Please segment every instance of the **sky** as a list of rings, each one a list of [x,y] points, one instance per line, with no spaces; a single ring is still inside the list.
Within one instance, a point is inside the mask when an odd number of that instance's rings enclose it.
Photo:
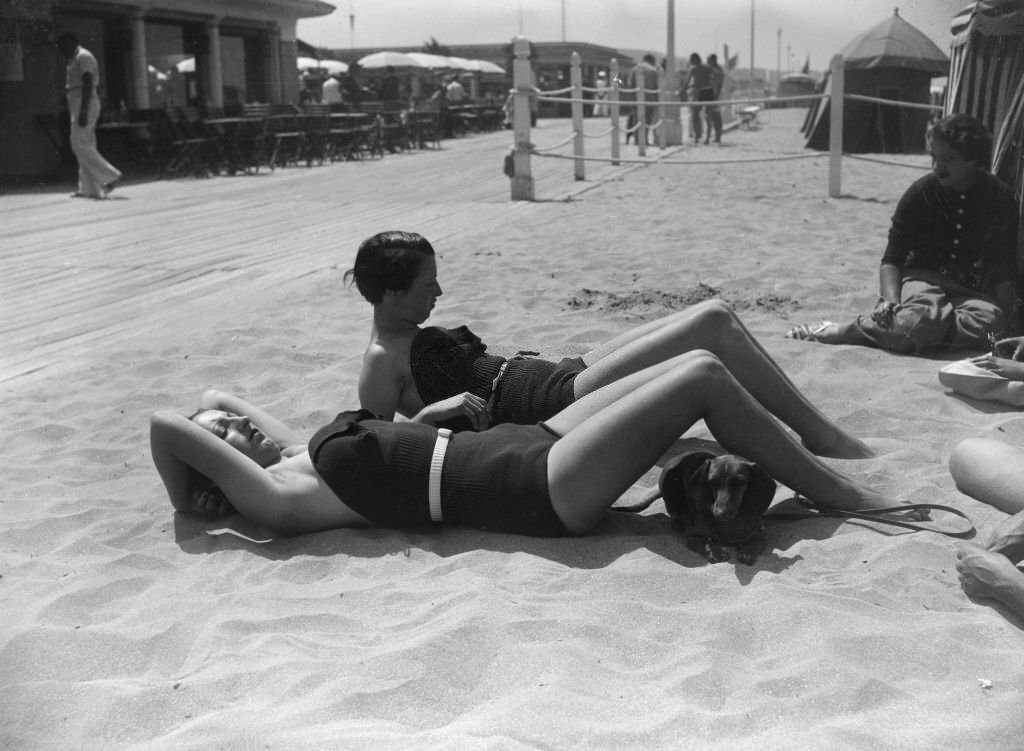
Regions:
[[[315,46],[335,49],[421,45],[433,38],[442,44],[479,43],[503,43],[520,33],[533,41],[585,41],[617,48],[665,52],[668,0],[328,0],[337,10],[327,17],[299,20],[298,37]],[[682,58],[695,51],[704,55],[715,50],[721,57],[722,45],[727,43],[731,54],[739,53],[739,66],[749,66],[751,13],[753,7],[755,66],[768,69],[798,70],[809,56],[812,70],[825,70],[831,58],[858,34],[886,19],[898,5],[901,15],[948,52],[950,19],[968,0],[675,0],[676,54]]]

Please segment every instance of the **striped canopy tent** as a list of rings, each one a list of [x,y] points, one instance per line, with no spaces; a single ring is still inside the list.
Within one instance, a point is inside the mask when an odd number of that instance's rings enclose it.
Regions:
[[[855,37],[840,52],[844,62],[845,89],[847,93],[918,104],[930,104],[931,78],[948,75],[949,59],[930,38],[899,15],[898,10],[885,20]],[[849,153],[919,153],[925,151],[925,136],[929,115],[926,110],[847,99],[844,103],[843,128],[843,150]],[[807,147],[822,150],[829,149],[829,100],[818,100],[807,116],[804,129],[808,137]],[[831,91],[830,76],[826,81],[826,93]]]
[[[965,7],[953,20],[951,29],[953,36],[946,108],[947,113],[966,113],[978,118],[990,129],[994,137],[991,170],[1015,189],[1024,214],[1024,0],[980,0]],[[1024,246],[1018,255],[1024,261]],[[1024,231],[1020,241],[1024,245]]]

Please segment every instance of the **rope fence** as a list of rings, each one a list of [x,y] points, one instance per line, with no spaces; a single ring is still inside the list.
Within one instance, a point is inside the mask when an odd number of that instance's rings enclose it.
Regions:
[[[694,166],[791,161],[823,157],[824,152],[814,152],[733,159],[674,159],[668,156],[647,157],[648,133],[654,133],[662,151],[671,146],[682,146],[681,113],[684,106],[714,107],[728,111],[730,119],[723,129],[758,127],[758,115],[769,99],[774,103],[829,102],[829,196],[838,197],[841,192],[842,158],[919,170],[922,166],[843,152],[843,102],[847,100],[930,111],[941,111],[941,106],[880,98],[845,92],[844,61],[838,54],[831,60],[829,88],[823,93],[780,97],[741,97],[688,103],[679,101],[668,87],[664,71],[659,73],[659,89],[620,86],[618,60],[611,60],[610,84],[607,88],[583,87],[579,53],[571,53],[570,86],[553,90],[542,90],[533,85],[526,40],[519,36],[514,43],[513,82],[513,144],[510,183],[512,200],[534,200],[534,185],[530,161],[532,157],[573,161],[575,180],[585,180],[585,164],[640,165],[657,164]],[[531,100],[571,105],[572,130],[569,137],[555,144],[537,147],[530,140]],[[584,133],[584,107],[599,104],[608,109],[609,127],[597,133]],[[586,156],[584,148],[585,139],[610,138],[610,156]],[[622,136],[635,136],[636,158],[621,157]],[[630,112],[635,124],[624,127],[620,122],[623,111]],[[571,154],[555,152],[569,145],[573,146]]]

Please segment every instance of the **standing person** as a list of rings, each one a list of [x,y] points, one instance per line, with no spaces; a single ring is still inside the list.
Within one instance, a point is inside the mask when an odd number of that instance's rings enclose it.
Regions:
[[[641,62],[635,66],[630,75],[630,88],[643,88],[645,101],[643,117],[648,130],[658,121],[659,73],[655,58],[652,54],[645,54]],[[652,139],[649,131],[647,137],[649,145]],[[641,116],[638,112],[637,119]]]
[[[387,66],[385,70],[385,75],[382,79],[378,94],[380,100],[385,101],[394,101],[399,99],[399,81],[393,66]]]
[[[57,40],[57,47],[67,62],[65,87],[70,120],[70,145],[78,163],[78,188],[72,197],[106,198],[122,177],[122,173],[110,164],[98,151],[96,137],[96,126],[101,110],[98,63],[92,53],[80,45],[75,35],[71,33],[62,33]]]
[[[682,87],[687,91],[687,98],[690,102],[713,101],[715,97],[710,68],[703,63],[699,54],[695,52],[690,55],[689,61],[690,65],[687,77]],[[691,133],[695,144],[700,142],[704,129],[701,115],[705,105],[691,104],[690,108],[691,118]],[[710,122],[708,128],[710,132]]]
[[[713,130],[716,144],[721,144],[723,125],[720,104],[708,104],[705,109],[708,122],[708,131],[705,138],[705,145],[709,142]],[[717,56],[714,52],[707,56],[707,67],[710,72],[711,85],[713,92],[713,98],[716,102],[721,99],[721,95],[725,79],[725,73],[718,63]]]
[[[988,171],[992,146],[991,135],[982,123],[969,115],[958,114],[940,119],[931,126],[926,135],[934,169],[913,183],[898,202],[879,272],[880,297],[873,310],[845,323],[804,324],[789,330],[787,337],[831,344],[858,344],[907,354],[987,348],[989,335],[999,335],[1013,318],[1017,281],[1016,258],[1018,211],[1012,190]]]
[[[607,116],[609,113],[609,108],[607,103],[608,91],[608,84],[606,72],[602,70],[597,73],[595,100],[593,107],[593,116],[598,117]]]
[[[342,102],[341,86],[337,75],[331,74],[323,84],[321,90],[321,103],[329,105],[332,104],[337,104]]]
[[[458,76],[456,75],[443,87],[442,98],[443,102],[442,113],[442,121],[445,138],[452,138],[455,134],[456,116],[452,109],[463,104],[466,97],[466,92]]]
[[[358,77],[360,67],[357,62],[351,63],[347,72],[341,82],[342,93],[346,102],[348,103],[350,111],[356,112],[361,111],[361,107],[365,92],[361,83]]]

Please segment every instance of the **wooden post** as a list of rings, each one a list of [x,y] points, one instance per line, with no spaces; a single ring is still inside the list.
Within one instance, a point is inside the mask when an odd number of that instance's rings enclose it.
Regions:
[[[574,160],[574,176],[577,181],[585,181],[584,142],[584,135],[582,76],[579,53],[574,51],[571,55],[570,79],[572,90],[571,115],[574,134],[573,144]]]
[[[844,107],[844,92],[845,88],[844,73],[844,61],[841,55],[836,54],[831,60],[830,77],[830,96],[829,101],[830,117],[829,197],[839,198],[841,194],[842,167]]]
[[[646,94],[645,77],[642,73],[635,76],[633,83],[636,90],[635,106],[636,118],[636,139],[638,156],[646,156],[647,127],[646,126],[646,107],[645,102]]]
[[[658,102],[658,118],[660,122],[657,135],[658,139],[658,145],[660,149],[665,149],[667,144],[668,116],[668,101],[666,86],[667,76],[665,70],[659,70]]]
[[[529,58],[529,44],[523,36],[516,36],[513,41],[514,49],[513,76],[514,96],[513,103],[514,173],[510,180],[511,200],[534,201],[534,181],[531,173],[530,152],[532,145],[530,140],[532,83],[531,62]]]
[[[610,63],[609,75],[610,79],[609,102],[609,110],[611,122],[611,164],[618,166],[620,162],[620,150],[621,138],[619,92],[619,65],[617,58],[613,58]]]

